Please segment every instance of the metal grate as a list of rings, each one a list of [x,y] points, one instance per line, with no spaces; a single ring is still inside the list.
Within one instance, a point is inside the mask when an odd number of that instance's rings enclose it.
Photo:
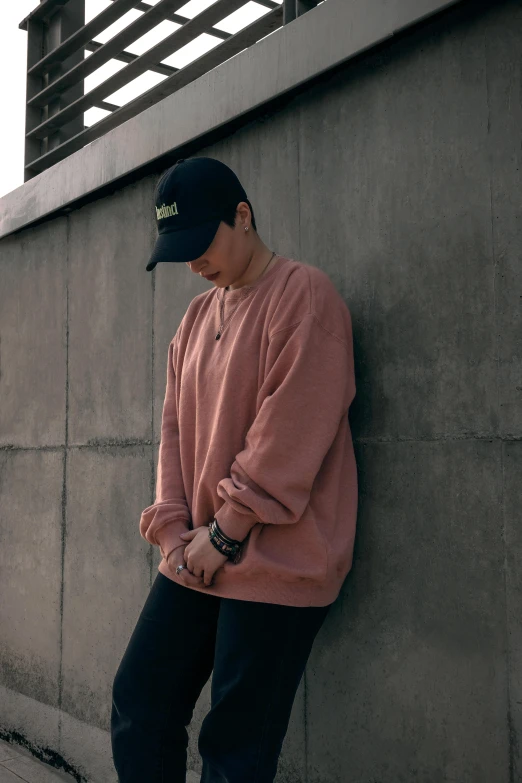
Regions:
[[[253,4],[247,0],[216,0],[190,19],[183,12],[188,0],[160,0],[154,5],[136,0],[110,0],[110,5],[85,24],[85,0],[40,0],[40,4],[19,26],[28,31],[25,181],[159,101],[318,4],[319,0],[254,0],[260,17],[232,34],[216,27],[231,14]],[[211,50],[178,69],[163,61],[205,33],[220,41]],[[128,85],[147,71],[163,76],[161,82],[122,105],[106,100],[119,89]],[[140,55],[126,51],[128,47],[167,19],[179,25],[172,33]],[[112,59],[125,63],[124,67],[91,89],[84,90],[84,80]],[[141,13],[138,17],[104,43],[95,40],[97,36],[133,9]],[[94,107],[107,111],[107,116],[87,128],[84,124],[84,113]]]

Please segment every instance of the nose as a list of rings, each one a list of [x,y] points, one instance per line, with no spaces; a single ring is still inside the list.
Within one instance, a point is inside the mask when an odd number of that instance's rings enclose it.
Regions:
[[[201,274],[203,271],[205,267],[203,266],[199,269],[197,269],[197,264],[194,262],[188,262],[188,265],[191,270],[192,271],[197,274]]]

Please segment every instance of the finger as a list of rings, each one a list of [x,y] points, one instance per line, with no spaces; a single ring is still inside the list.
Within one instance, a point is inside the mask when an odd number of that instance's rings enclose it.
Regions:
[[[187,585],[200,586],[202,582],[201,578],[197,577],[190,573],[185,569],[183,569],[180,576],[183,582]]]
[[[205,586],[209,586],[212,584],[213,580],[214,572],[206,570],[203,574],[203,582]]]
[[[194,538],[198,531],[198,529],[194,529],[186,531],[179,537],[184,541],[190,541]]]
[[[186,565],[185,569],[182,570],[182,573],[185,574],[193,574],[193,572],[190,567],[191,566]]]

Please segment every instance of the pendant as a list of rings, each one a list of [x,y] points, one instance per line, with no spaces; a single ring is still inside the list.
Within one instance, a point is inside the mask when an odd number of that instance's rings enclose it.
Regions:
[[[220,335],[219,331],[216,335],[215,339],[218,340],[219,340],[221,335]]]

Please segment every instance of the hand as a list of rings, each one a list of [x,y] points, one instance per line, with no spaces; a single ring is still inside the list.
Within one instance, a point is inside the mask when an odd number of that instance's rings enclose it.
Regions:
[[[177,548],[169,554],[166,560],[167,565],[174,574],[178,565],[186,565],[184,554],[186,546]],[[198,587],[199,586],[203,586],[203,580],[201,577],[197,577],[188,570],[188,568],[184,568],[180,573],[175,575],[186,585]]]
[[[180,535],[181,540],[189,542],[183,552],[186,564],[191,572],[197,577],[202,577],[204,586],[212,585],[212,579],[215,572],[228,560],[227,556],[219,552],[214,546],[210,540],[209,535],[209,526],[201,526],[188,531]]]

